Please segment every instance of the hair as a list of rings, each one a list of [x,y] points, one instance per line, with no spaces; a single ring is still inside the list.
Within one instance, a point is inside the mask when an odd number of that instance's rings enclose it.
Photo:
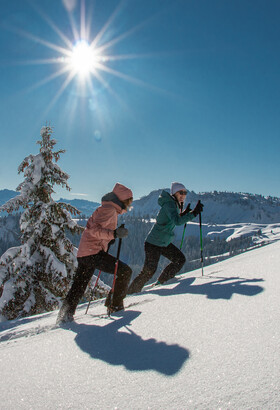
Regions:
[[[122,201],[126,208],[127,208],[131,200],[133,200],[133,197],[131,197]]]

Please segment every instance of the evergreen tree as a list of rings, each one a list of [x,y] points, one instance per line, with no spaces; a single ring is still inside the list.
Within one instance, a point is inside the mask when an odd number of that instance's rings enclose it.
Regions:
[[[0,210],[11,212],[17,210],[21,205],[25,210],[20,219],[21,239],[22,245],[8,249],[0,259],[0,314],[6,319],[13,319],[52,310],[57,308],[61,297],[65,296],[76,267],[76,250],[64,232],[69,231],[73,234],[81,232],[82,228],[72,219],[71,214],[75,215],[80,212],[70,204],[58,203],[52,200],[53,188],[55,184],[70,190],[67,181],[69,177],[56,163],[65,150],[53,151],[56,141],[51,139],[52,127],[46,126],[41,129],[41,140],[37,142],[40,146],[40,152],[36,155],[30,155],[23,160],[18,169],[19,173],[24,173],[25,180],[16,189],[21,193],[3,205]]]

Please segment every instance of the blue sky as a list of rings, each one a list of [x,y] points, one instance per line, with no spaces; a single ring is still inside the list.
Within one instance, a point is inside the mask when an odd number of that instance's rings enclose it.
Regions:
[[[23,174],[17,175],[17,168],[26,155],[38,153],[41,126],[50,123],[53,127],[58,149],[67,149],[58,164],[70,175],[71,192],[57,190],[57,197],[77,197],[97,201],[119,181],[133,189],[135,199],[147,194],[152,190],[169,186],[173,180],[183,182],[188,189],[198,192],[217,190],[255,193],[280,197],[280,167],[279,163],[280,143],[280,53],[280,2],[276,0],[191,0],[97,0],[93,1],[63,0],[0,0],[0,95],[1,103],[0,118],[1,140],[0,189],[15,189],[23,179]],[[98,35],[97,48],[103,47],[102,69],[98,66],[88,80],[83,82],[77,74],[61,93],[62,87],[71,72],[57,75],[66,65],[62,50],[70,50],[85,27],[90,33],[86,39],[91,43]]]

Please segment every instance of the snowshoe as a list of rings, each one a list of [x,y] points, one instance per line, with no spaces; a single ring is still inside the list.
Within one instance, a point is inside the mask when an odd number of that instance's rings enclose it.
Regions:
[[[110,291],[105,301],[105,305],[107,308],[107,313],[109,317],[112,313],[113,313],[117,312],[121,310],[124,310],[124,306],[122,301],[119,305],[113,305],[112,300],[112,292]]]
[[[124,305],[122,304],[118,306],[111,305],[107,307],[107,313],[109,317],[112,313],[115,313],[119,311],[124,310]]]

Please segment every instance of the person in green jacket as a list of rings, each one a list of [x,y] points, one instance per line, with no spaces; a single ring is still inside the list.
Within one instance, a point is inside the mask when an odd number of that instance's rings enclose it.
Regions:
[[[140,274],[133,280],[128,289],[128,294],[139,293],[145,284],[150,280],[156,271],[158,264],[161,255],[172,261],[165,268],[158,279],[158,283],[162,284],[175,276],[183,266],[186,260],[184,255],[172,242],[174,235],[174,230],[175,226],[182,225],[190,221],[203,211],[203,205],[199,201],[192,211],[189,203],[187,208],[182,212],[184,202],[186,198],[187,191],[184,185],[174,181],[171,186],[171,194],[164,190],[159,197],[158,202],[161,208],[157,216],[155,224],[149,233],[145,241],[145,260],[143,268]]]

